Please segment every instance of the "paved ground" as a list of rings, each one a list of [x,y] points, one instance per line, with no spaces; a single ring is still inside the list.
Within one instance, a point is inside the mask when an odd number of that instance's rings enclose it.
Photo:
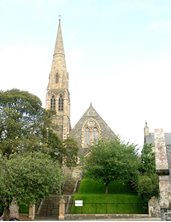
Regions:
[[[125,220],[127,219],[118,219],[120,220],[116,219],[105,219],[101,220],[103,219],[89,220],[81,220],[85,222],[87,221],[88,222],[94,221],[92,222],[97,221],[161,221],[161,218],[133,218],[131,219],[130,217],[129,219]],[[48,218],[50,219],[46,218],[47,219],[43,218],[45,219],[35,219],[35,221],[60,221],[54,218]],[[77,220],[73,220],[69,221],[71,220],[66,220],[66,222],[80,222],[80,219],[79,221]]]

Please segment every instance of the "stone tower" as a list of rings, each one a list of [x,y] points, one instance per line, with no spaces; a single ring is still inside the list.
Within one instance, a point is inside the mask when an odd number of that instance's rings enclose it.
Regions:
[[[61,22],[59,18],[59,22],[56,40],[53,57],[50,74],[49,75],[49,79],[46,96],[46,109],[55,111],[55,113],[53,117],[54,130],[61,139],[63,140],[67,138],[70,132],[70,95],[68,87],[68,75],[66,65],[64,49],[63,42],[61,26]]]

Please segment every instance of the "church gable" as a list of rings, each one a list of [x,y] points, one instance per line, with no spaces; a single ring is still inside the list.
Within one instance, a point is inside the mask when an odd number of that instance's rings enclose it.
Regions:
[[[99,139],[106,139],[110,140],[116,137],[116,136],[112,130],[110,128],[100,116],[93,107],[92,104],[91,104],[87,111],[84,114],[72,130],[71,129],[70,136],[72,137],[76,140],[81,148],[86,148],[91,145],[97,143]]]

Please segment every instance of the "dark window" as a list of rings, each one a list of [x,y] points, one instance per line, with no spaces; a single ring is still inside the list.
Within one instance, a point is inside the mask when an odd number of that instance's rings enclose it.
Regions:
[[[54,95],[51,97],[50,106],[51,111],[52,110],[55,110],[56,108],[56,101]]]
[[[63,111],[63,103],[64,105],[63,96],[61,95],[59,96],[58,105],[58,111]]]

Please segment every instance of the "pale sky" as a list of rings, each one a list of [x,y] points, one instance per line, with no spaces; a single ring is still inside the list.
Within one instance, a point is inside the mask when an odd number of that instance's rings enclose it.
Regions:
[[[88,108],[91,101],[93,106],[99,114],[116,134],[120,135],[121,139],[142,145],[143,143],[143,130],[145,121],[147,121],[151,132],[156,128],[164,128],[165,132],[171,132],[171,105],[170,101],[171,89],[171,82],[170,78],[171,70],[171,0],[51,0],[0,0],[0,90],[5,90],[15,88],[22,90],[26,90],[38,96],[42,101],[43,106],[45,106],[45,98],[58,24],[58,15],[61,14],[61,24],[66,58],[67,70],[69,73],[69,88],[71,99],[71,124],[73,128]]]

